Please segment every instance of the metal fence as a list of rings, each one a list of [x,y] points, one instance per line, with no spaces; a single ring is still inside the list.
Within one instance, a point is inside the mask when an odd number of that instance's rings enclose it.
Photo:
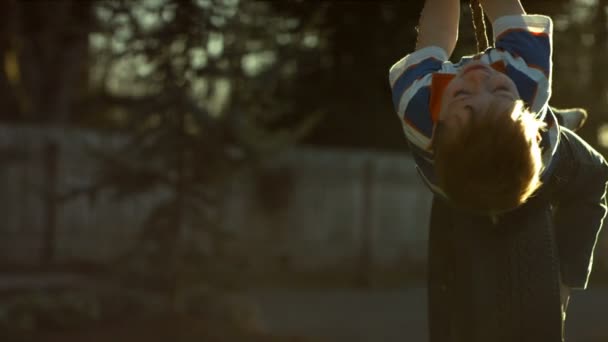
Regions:
[[[379,263],[390,263],[404,258],[421,260],[425,258],[426,223],[430,204],[430,195],[420,182],[408,155],[369,151],[327,150],[301,147],[287,150],[264,163],[261,167],[243,172],[236,176],[225,192],[220,210],[223,228],[236,236],[228,252],[244,256],[263,267],[268,267],[269,260],[288,262],[292,267],[305,268],[336,264],[365,256]],[[62,201],[59,196],[94,182],[100,167],[100,161],[91,154],[91,150],[113,150],[125,143],[124,137],[65,127],[0,126],[0,259],[3,263],[32,264],[71,261],[105,261],[117,256],[130,247],[150,210],[168,194],[161,189],[118,201],[102,190],[94,196],[84,194]]]

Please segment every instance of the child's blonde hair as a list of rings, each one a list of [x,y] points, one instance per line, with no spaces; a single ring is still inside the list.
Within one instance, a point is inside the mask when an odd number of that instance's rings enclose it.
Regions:
[[[464,209],[491,214],[513,209],[524,203],[541,185],[540,176],[542,169],[542,161],[539,143],[539,131],[546,125],[528,111],[521,100],[516,100],[507,112],[491,113],[492,107],[489,112],[472,116],[469,122],[456,132],[450,132],[450,138],[446,140],[441,123],[437,126],[433,145],[435,152],[435,168],[439,185],[453,204]]]

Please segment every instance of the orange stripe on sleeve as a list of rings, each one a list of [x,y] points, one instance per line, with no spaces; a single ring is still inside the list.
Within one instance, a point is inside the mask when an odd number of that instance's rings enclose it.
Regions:
[[[505,72],[506,74],[506,66],[504,62],[505,61],[500,60],[500,61],[495,62],[490,65],[493,69],[504,74]]]
[[[439,114],[441,110],[441,100],[443,93],[449,82],[456,76],[452,74],[438,73],[434,73],[432,76],[432,80],[431,84],[429,110],[430,110],[431,118],[434,123],[437,123],[439,119]]]

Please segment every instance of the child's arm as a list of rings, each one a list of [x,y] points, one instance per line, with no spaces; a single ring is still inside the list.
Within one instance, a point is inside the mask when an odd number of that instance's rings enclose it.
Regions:
[[[522,15],[526,13],[522,5],[519,0],[479,0],[482,6],[485,13],[487,14],[491,21],[495,21],[499,17],[510,15]]]
[[[419,165],[427,164],[421,168],[432,167],[428,160],[432,160],[432,149],[431,142],[433,133],[438,116],[431,109],[431,101],[433,76],[440,74],[444,69],[453,69],[452,64],[447,61],[454,49],[458,35],[458,28],[460,13],[460,0],[425,0],[425,6],[420,16],[418,40],[415,51],[407,55],[391,66],[389,73],[389,79],[394,107],[402,123],[405,134],[415,156],[420,157]]]
[[[456,44],[458,36],[458,30],[460,14],[460,0],[426,0],[425,5],[420,17],[418,32],[418,38],[416,46],[416,50],[431,46],[437,46],[445,50],[448,57],[451,56]]]
[[[553,26],[550,17],[539,15],[527,15],[519,0],[479,0],[486,14],[492,19],[492,27],[494,35],[495,48],[489,52],[491,60],[495,61],[502,60],[505,66],[505,72],[514,82],[518,88],[520,96],[533,112],[543,113],[551,92],[552,56],[552,36]]]

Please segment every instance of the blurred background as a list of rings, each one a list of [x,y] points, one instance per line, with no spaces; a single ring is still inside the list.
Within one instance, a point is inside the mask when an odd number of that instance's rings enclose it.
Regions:
[[[109,1],[49,0],[32,1],[4,0],[0,5],[0,332],[4,340],[27,341],[423,341],[427,340],[425,285],[427,227],[431,196],[417,176],[389,96],[388,67],[414,49],[416,23],[424,1],[389,1],[119,0]],[[528,12],[552,15],[555,25],[553,106],[585,106],[591,115],[580,135],[604,154],[608,151],[607,0],[522,0]],[[608,233],[601,235],[589,292],[574,295],[568,326],[569,341],[608,341],[602,318],[608,316]],[[463,2],[460,39],[453,60],[476,51],[468,3]]]

